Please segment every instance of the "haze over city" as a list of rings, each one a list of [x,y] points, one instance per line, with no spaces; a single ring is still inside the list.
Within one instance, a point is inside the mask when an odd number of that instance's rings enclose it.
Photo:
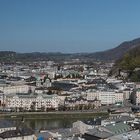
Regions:
[[[139,29],[140,22],[139,15],[140,11],[139,6],[140,2],[136,0],[133,1],[129,0],[119,0],[115,1],[109,0],[105,1],[99,0],[72,0],[68,1],[64,0],[40,0],[42,1],[34,0],[25,0],[21,1],[17,0],[0,0],[0,20],[1,18],[0,27],[0,51],[9,50],[20,52],[62,52],[66,53],[85,52],[93,52],[105,50],[111,48],[118,46],[121,42],[129,40],[136,38],[140,36],[140,27]]]

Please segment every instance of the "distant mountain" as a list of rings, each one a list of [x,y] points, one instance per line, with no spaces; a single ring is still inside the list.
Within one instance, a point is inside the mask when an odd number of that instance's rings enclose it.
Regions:
[[[98,52],[90,54],[89,53],[89,57],[91,57],[101,60],[116,60],[122,58],[124,55],[126,53],[130,50],[138,46],[140,46],[140,38],[136,38],[138,39],[135,39],[131,41],[127,41],[120,44],[119,46],[112,49],[106,50],[107,51]]]
[[[57,60],[55,61],[59,60],[58,61],[64,60],[68,57],[69,57],[70,54],[65,54],[57,52],[55,53],[38,52],[26,53],[20,53],[9,51],[0,51],[0,62],[13,63],[15,63],[17,61],[25,62],[36,61],[53,60]]]
[[[24,62],[32,61],[49,60],[59,61],[59,62],[61,61],[73,59],[77,59],[77,58],[81,60],[81,61],[85,61],[85,60],[89,62],[89,61],[93,62],[91,61],[95,60],[110,61],[114,61],[119,59],[123,57],[125,53],[126,53],[130,50],[136,47],[139,47],[140,45],[140,38],[138,38],[131,41],[127,41],[120,44],[119,46],[105,51],[92,53],[84,53],[66,54],[58,52],[54,53],[50,53],[42,52],[44,53],[39,52],[27,53],[18,53],[10,51],[0,51],[0,62],[6,61],[10,62],[21,61],[26,61]]]

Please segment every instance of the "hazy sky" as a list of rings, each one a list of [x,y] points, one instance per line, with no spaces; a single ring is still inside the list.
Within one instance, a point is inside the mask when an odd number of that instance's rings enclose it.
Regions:
[[[91,52],[103,50],[115,47],[124,41],[129,40],[140,37],[140,0],[0,0],[0,50],[10,50],[20,52],[33,52],[37,51],[44,52],[67,52],[65,53],[74,52]]]

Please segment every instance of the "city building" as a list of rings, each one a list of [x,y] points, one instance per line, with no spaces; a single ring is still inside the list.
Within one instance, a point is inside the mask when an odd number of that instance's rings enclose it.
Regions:
[[[94,99],[100,100],[102,105],[107,105],[114,104],[120,102],[118,103],[123,103],[124,99],[124,95],[123,92],[109,91],[111,90],[104,91],[94,90],[90,92],[85,93],[87,94],[87,100],[96,100]]]
[[[15,94],[10,94],[6,95],[6,107],[13,109],[14,108],[18,109],[31,110],[37,110],[41,109],[45,111],[45,110],[50,108],[55,109],[57,109],[59,104],[59,100],[57,95],[48,95],[44,94],[30,93],[17,93]]]

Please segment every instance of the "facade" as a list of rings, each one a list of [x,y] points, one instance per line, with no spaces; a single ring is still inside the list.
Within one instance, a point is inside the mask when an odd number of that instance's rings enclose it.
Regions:
[[[6,107],[11,108],[18,108],[16,109],[22,108],[26,110],[37,110],[43,108],[45,109],[43,110],[50,108],[56,109],[58,108],[59,100],[57,96],[58,95],[48,95],[33,93],[29,93],[31,94],[25,93],[27,94],[10,94],[6,96]]]
[[[101,104],[105,105],[114,104],[119,102],[123,103],[124,97],[123,98],[123,93],[119,92],[109,91],[102,91],[104,92],[100,92],[99,99],[100,101],[101,99]]]
[[[99,92],[95,90],[91,90],[93,91],[89,91],[85,94],[87,94],[87,100],[92,100],[99,99]]]
[[[120,102],[123,103],[124,97],[124,93],[122,92],[108,91],[95,91],[91,92],[88,92],[87,95],[87,100],[96,100],[94,99],[100,100],[102,105],[106,105],[113,104]]]
[[[72,97],[74,98],[67,97],[65,100],[65,106],[68,107],[73,108],[74,110],[74,108],[79,110],[80,108],[80,110],[85,109],[91,109],[100,107],[101,105],[100,101],[96,99],[94,100],[88,100],[82,97]]]
[[[75,108],[76,106],[78,110],[79,106],[88,105],[88,104],[87,100],[81,97],[82,98],[78,97],[80,98],[76,97],[71,97],[73,98],[68,97],[65,99],[65,103],[64,103],[66,107]]]

